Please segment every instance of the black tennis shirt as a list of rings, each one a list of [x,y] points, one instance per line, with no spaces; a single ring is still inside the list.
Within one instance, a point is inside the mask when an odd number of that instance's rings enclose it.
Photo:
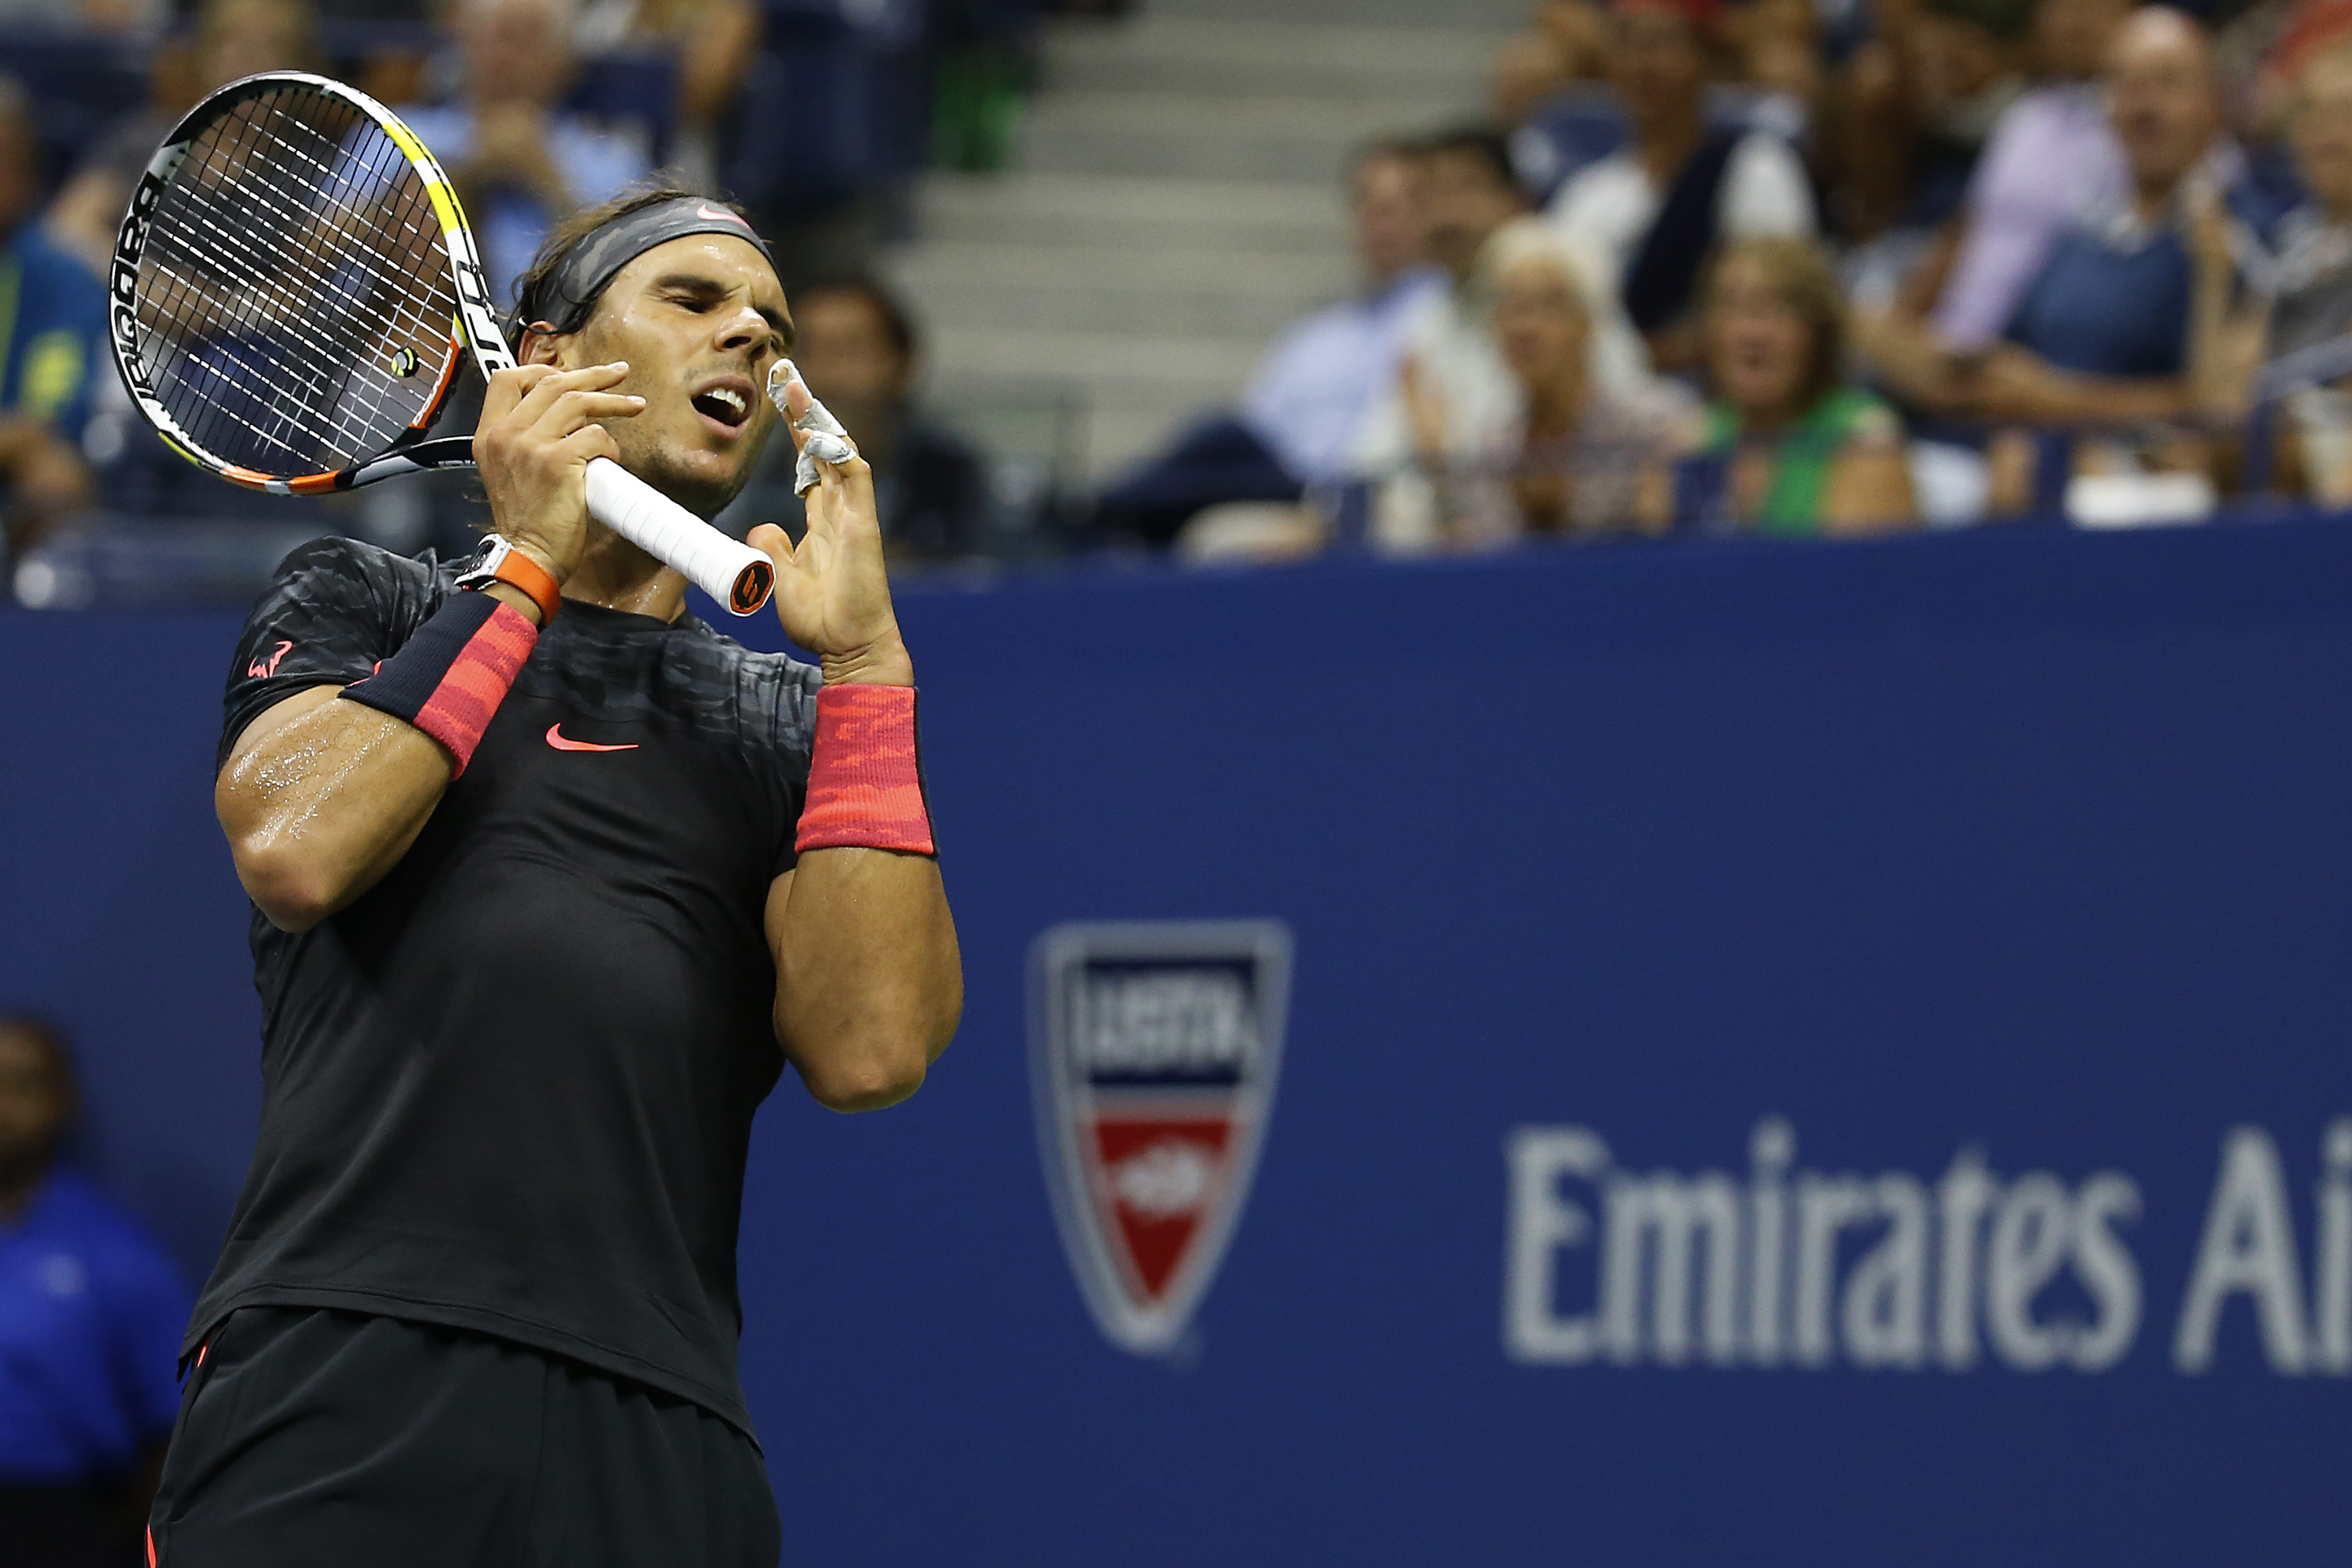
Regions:
[[[782,1071],[770,1018],[776,977],[762,925],[770,883],[794,863],[793,841],[808,769],[819,672],[780,656],[751,653],[688,617],[673,623],[567,601],[534,649],[470,761],[399,862],[366,894],[307,933],[287,934],[255,912],[250,933],[262,1005],[264,1100],[257,1146],[217,1268],[197,1304],[189,1343],[245,1304],[333,1307],[459,1327],[548,1351],[683,1396],[751,1432],[737,1375],[737,1224],[753,1113]],[[244,631],[229,676],[220,760],[256,715],[301,688],[364,678],[454,592],[453,569],[341,539],[319,539],[283,561]]]

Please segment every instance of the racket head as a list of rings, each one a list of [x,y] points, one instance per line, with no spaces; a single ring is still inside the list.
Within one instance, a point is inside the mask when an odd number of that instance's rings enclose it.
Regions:
[[[307,72],[267,72],[222,88],[182,119],[142,173],[120,231],[110,272],[110,340],[126,388],[143,415],[182,455],[249,488],[309,495],[443,461],[424,462],[431,431],[468,360],[483,377],[513,363],[491,311],[487,282],[459,203],[434,157],[388,108],[347,85]]]

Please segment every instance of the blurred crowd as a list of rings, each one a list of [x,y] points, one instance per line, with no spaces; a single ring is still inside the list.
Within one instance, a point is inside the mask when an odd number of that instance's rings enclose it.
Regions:
[[[72,602],[33,545],[86,540],[201,579],[210,552],[226,590],[289,538],[331,528],[402,549],[467,548],[478,490],[457,476],[256,508],[252,497],[175,459],[147,429],[121,391],[105,344],[103,276],[132,184],[174,120],[215,88],[259,69],[311,69],[340,76],[396,107],[451,172],[496,280],[519,276],[552,225],[659,172],[747,204],[773,246],[801,325],[803,369],[877,459],[896,540],[908,556],[950,559],[984,551],[994,511],[976,453],[913,407],[917,341],[912,317],[873,277],[877,247],[904,233],[908,183],[926,167],[1003,168],[1041,13],[1098,10],[1103,0],[205,0],[182,16],[157,0],[0,0],[0,491],[17,596],[31,602]],[[770,517],[792,508],[788,465],[754,486]],[[142,518],[173,520],[142,535]]]
[[[106,372],[100,273],[134,175],[173,118],[217,84],[272,66],[331,69],[402,108],[460,185],[497,277],[512,277],[552,223],[663,166],[746,202],[775,241],[801,331],[803,369],[876,463],[893,554],[908,562],[1137,546],[1198,559],[1280,559],[1347,544],[1393,553],[1490,547],[1526,538],[1741,530],[1830,535],[2067,514],[2086,524],[2196,519],[2250,492],[2352,504],[2352,2],[2207,0],[2204,11],[2083,0],[1544,0],[1496,60],[1488,120],[1361,148],[1342,172],[1361,278],[1354,294],[1282,331],[1233,407],[1209,411],[1097,490],[1065,482],[1009,497],[1000,463],[921,405],[919,324],[874,273],[876,247],[907,230],[905,192],[924,167],[1003,168],[1041,13],[1121,9],[1118,0],[216,0],[175,18],[156,0],[0,0],[0,467],[12,551],[86,519],[250,517],[249,498],[166,455]],[[472,517],[466,481],[439,479],[302,503],[272,525],[461,549]],[[736,510],[793,521],[788,466],[771,465]],[[16,572],[20,598],[55,588]]]
[[[1840,535],[2063,513],[2088,526],[2195,519],[2248,491],[2352,502],[2352,406],[2339,390],[2352,321],[2352,7],[2338,0],[2226,0],[2205,13],[2105,0],[1547,0],[1497,62],[1490,124],[1366,148],[1348,172],[1364,284],[1357,298],[1298,324],[1271,348],[1239,406],[1205,419],[1104,495],[1097,525],[1204,559],[1302,555],[1351,536],[1386,552],[1476,548],[1534,536],[1653,535],[1685,529]]]

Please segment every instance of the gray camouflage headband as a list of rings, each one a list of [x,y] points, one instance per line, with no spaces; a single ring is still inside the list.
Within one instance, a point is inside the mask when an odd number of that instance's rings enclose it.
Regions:
[[[577,331],[585,322],[597,299],[622,268],[646,251],[674,239],[701,234],[726,235],[750,241],[773,264],[772,253],[746,220],[724,205],[706,197],[686,196],[651,204],[614,218],[579,241],[554,269],[518,302],[514,336],[534,322],[545,321],[561,334]]]

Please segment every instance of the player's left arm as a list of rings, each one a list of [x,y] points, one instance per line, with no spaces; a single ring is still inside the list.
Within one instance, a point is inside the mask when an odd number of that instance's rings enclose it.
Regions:
[[[772,1017],[778,1040],[813,1097],[831,1109],[846,1112],[882,1108],[914,1094],[955,1030],[963,1001],[960,954],[938,864],[931,857],[869,848],[828,848],[808,852],[772,884],[767,905],[767,930],[779,977]]]
[[[912,1095],[955,1031],[963,1001],[959,947],[938,863],[930,855],[865,846],[806,850],[771,886],[765,925],[778,976],[772,1019],[778,1041],[814,1099],[837,1111],[884,1107]],[[826,685],[914,685],[914,673],[890,601],[869,468],[860,458],[843,465],[819,464],[820,484],[806,496],[809,529],[797,548],[772,524],[753,529],[748,541],[769,554],[778,569],[774,600],[783,628],[796,643],[820,655]]]

